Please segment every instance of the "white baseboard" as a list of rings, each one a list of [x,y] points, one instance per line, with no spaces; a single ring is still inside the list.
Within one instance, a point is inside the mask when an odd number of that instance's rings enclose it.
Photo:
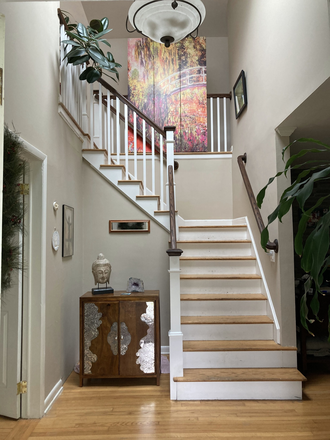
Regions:
[[[44,402],[44,414],[46,414],[49,410],[56,399],[62,392],[63,390],[63,382],[61,378],[54,387],[46,398]]]
[[[161,346],[161,354],[167,355],[168,353],[169,355],[169,346]]]

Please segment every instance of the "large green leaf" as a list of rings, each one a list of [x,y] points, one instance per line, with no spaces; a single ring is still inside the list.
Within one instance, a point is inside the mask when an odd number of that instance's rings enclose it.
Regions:
[[[102,20],[94,19],[90,21],[90,27],[98,32],[98,33],[103,31],[103,25],[101,21]]]
[[[86,56],[78,57],[73,63],[73,65],[78,65],[82,64],[86,62],[90,59],[90,56],[88,55],[84,55]]]
[[[72,37],[70,38],[76,39],[81,42],[84,43],[88,40],[86,39],[88,38],[82,37],[72,32],[68,31],[66,31],[67,36]]]
[[[330,176],[330,167],[328,167],[320,171],[314,173],[307,181],[304,186],[300,191],[296,198],[298,202],[301,209],[303,209],[306,201],[310,196],[312,193],[314,186],[315,181],[317,181],[325,178],[329,176]]]
[[[88,33],[86,28],[82,23],[78,23],[77,27],[77,31],[80,37],[88,37]]]
[[[87,79],[87,75],[93,70],[94,70],[94,68],[90,66],[91,67],[88,67],[80,74],[79,79],[81,80],[85,80]]]
[[[93,70],[88,73],[86,77],[88,83],[93,83],[101,77],[102,73],[98,70],[93,68]]]
[[[305,244],[304,248],[301,262],[301,266],[307,273],[310,272],[315,282],[317,282],[319,273],[321,272],[321,269],[327,253],[329,249],[329,239],[330,217],[330,210],[326,215],[319,220],[317,226],[313,231],[308,237]],[[330,195],[324,197],[319,200],[320,205],[324,199],[330,196]]]
[[[62,40],[61,43],[64,44],[68,44],[73,46],[77,46],[80,47],[81,45],[81,44],[75,41],[71,40]]]
[[[108,28],[109,22],[108,18],[105,17],[101,19],[102,27],[103,25],[103,30],[106,30]]]
[[[69,61],[71,58],[78,57],[85,55],[86,55],[86,50],[81,48],[77,49],[73,48],[70,52],[69,51],[63,59],[68,58]]]
[[[286,151],[292,146],[296,143],[309,143],[313,144],[318,145],[325,148],[326,149],[330,149],[330,146],[312,138],[299,138],[288,145],[282,149],[282,160],[285,162],[284,156]]]
[[[285,172],[286,172],[293,162],[297,159],[309,153],[319,153],[327,151],[324,149],[303,149],[305,150],[300,150],[299,153],[296,154],[290,157],[287,161],[285,167]]]
[[[109,29],[105,30],[95,35],[95,38],[99,39],[100,38],[105,35],[111,31],[112,31],[112,29]]]
[[[93,47],[89,47],[87,50],[93,60],[98,63],[108,66],[108,61],[102,53],[97,49]]]
[[[274,177],[270,178],[267,184],[264,188],[262,188],[258,194],[256,199],[258,207],[261,208],[265,195],[266,190],[267,188],[275,179],[276,178],[283,174],[283,170],[282,172],[278,172]]]
[[[287,214],[287,213],[290,209],[294,200],[294,198],[290,198],[292,199],[284,200],[279,204],[278,218],[281,223],[282,221],[283,216]]]

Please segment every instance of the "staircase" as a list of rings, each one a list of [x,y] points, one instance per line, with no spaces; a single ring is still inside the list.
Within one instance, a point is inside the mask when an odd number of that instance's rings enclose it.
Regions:
[[[177,247],[184,251],[180,259],[181,275],[180,273],[181,326],[183,338],[182,375],[172,377],[174,391],[171,396],[177,400],[258,399],[302,399],[302,383],[305,379],[296,368],[296,347],[283,347],[273,340],[278,338],[278,325],[273,307],[246,219],[242,219],[236,224],[224,224],[220,221],[214,222],[188,221],[180,227]]]

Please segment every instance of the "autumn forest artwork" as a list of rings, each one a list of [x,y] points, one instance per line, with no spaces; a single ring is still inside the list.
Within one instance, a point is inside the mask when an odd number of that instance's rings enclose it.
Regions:
[[[206,39],[202,37],[194,38],[189,37],[167,48],[162,44],[154,42],[147,38],[128,39],[128,88],[129,100],[133,103],[161,128],[165,126],[175,126],[175,151],[180,152],[207,151],[207,100],[206,77]],[[129,150],[133,150],[133,138],[129,143]],[[138,120],[138,129],[142,131],[141,121]],[[150,133],[146,136],[150,138]]]

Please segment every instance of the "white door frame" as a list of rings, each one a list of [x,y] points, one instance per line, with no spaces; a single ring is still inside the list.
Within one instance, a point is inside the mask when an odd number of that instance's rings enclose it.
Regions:
[[[24,148],[24,155],[29,164],[30,190],[29,229],[28,264],[26,278],[28,283],[24,286],[23,317],[23,333],[22,378],[28,382],[27,394],[22,395],[22,418],[40,418],[44,415],[45,383],[45,307],[46,285],[46,213],[47,191],[47,156],[39,150],[21,138]]]

